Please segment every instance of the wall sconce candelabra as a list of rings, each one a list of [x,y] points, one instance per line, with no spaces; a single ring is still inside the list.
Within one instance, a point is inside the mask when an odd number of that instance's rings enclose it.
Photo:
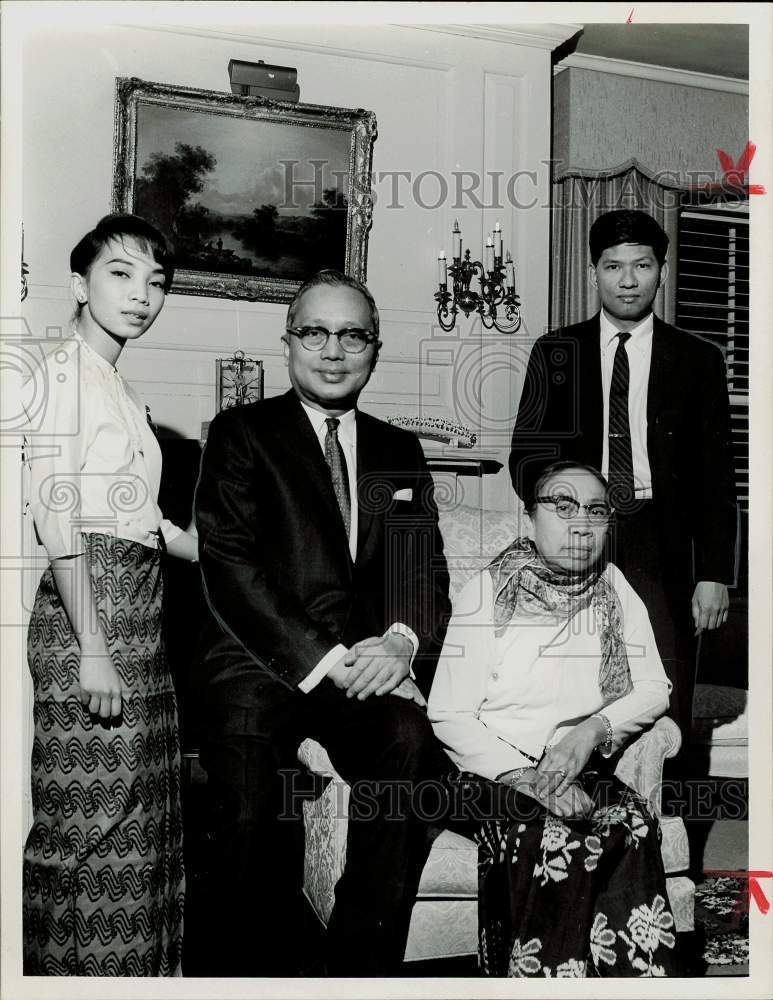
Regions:
[[[452,233],[453,243],[453,261],[449,266],[444,249],[438,255],[438,272],[439,288],[434,297],[438,304],[437,311],[439,326],[448,333],[455,325],[458,312],[461,308],[467,318],[474,311],[478,312],[484,327],[508,334],[516,332],[521,325],[520,302],[515,290],[515,265],[509,251],[503,261],[502,234],[499,221],[487,238],[483,262],[471,260],[470,249],[466,250],[462,258],[462,238],[458,220],[455,220]],[[470,289],[471,281],[477,274],[480,284],[480,293]],[[451,278],[451,292],[448,286],[449,273]]]

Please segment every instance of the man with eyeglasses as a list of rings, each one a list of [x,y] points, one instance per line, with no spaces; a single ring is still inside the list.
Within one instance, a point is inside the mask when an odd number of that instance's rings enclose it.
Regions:
[[[683,749],[689,743],[695,678],[695,635],[724,625],[728,615],[728,587],[735,579],[736,508],[726,373],[721,351],[707,341],[665,323],[652,313],[655,296],[668,275],[668,236],[653,217],[641,211],[617,210],[601,215],[590,229],[589,283],[598,291],[602,309],[592,319],[539,338],[531,353],[512,441],[510,472],[516,493],[524,497],[547,464],[569,458],[597,467],[610,481],[611,502],[616,510],[610,556],[645,602],[665,669],[673,685],[670,710],[681,731]]]
[[[201,758],[213,798],[215,908],[212,975],[292,975],[305,964],[296,911],[301,882],[290,851],[291,823],[280,818],[289,791],[279,772],[292,767],[299,742],[311,736],[324,745],[337,771],[352,784],[346,867],[336,887],[336,902],[328,925],[325,970],[329,975],[385,975],[398,971],[404,953],[411,908],[429,846],[426,827],[412,814],[399,792],[436,775],[444,760],[432,736],[419,683],[429,686],[449,613],[448,577],[430,475],[418,439],[357,409],[358,398],[371,377],[380,350],[378,310],[364,285],[336,271],[322,271],[302,286],[289,307],[283,343],[292,389],[284,395],[222,412],[211,422],[195,498],[203,585],[213,615],[201,677],[207,710]],[[370,790],[362,815],[351,814],[362,787]]]

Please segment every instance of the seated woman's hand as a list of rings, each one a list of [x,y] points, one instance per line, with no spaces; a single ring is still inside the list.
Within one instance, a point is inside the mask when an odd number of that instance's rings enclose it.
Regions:
[[[598,717],[590,717],[574,727],[554,746],[548,748],[538,766],[535,781],[535,790],[539,796],[554,793],[561,795],[578,777],[586,765],[595,747],[604,739],[605,733],[604,723]]]
[[[593,801],[579,785],[573,783],[564,788],[560,793],[550,792],[544,795],[537,793],[536,789],[533,790],[534,797],[552,814],[559,817],[569,819],[577,819],[589,817],[593,811]]]
[[[572,783],[559,793],[549,791],[543,792],[537,790],[538,773],[536,768],[520,768],[500,774],[497,780],[533,798],[554,815],[566,818],[583,818],[590,815],[593,810],[593,801],[578,784]]]

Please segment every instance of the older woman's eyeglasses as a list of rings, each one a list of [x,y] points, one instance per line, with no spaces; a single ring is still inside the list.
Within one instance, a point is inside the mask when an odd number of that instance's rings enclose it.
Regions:
[[[331,336],[336,336],[342,349],[347,353],[354,354],[362,353],[369,345],[377,342],[377,336],[370,331],[358,328],[346,328],[339,331],[330,331],[323,327],[315,327],[287,328],[286,332],[298,337],[303,347],[310,351],[321,351]]]
[[[591,523],[600,525],[608,523],[614,513],[614,508],[603,502],[597,502],[586,504],[581,504],[572,497],[560,495],[535,497],[535,502],[542,504],[550,505],[557,515],[564,519],[572,519],[579,515],[580,510],[585,510]]]

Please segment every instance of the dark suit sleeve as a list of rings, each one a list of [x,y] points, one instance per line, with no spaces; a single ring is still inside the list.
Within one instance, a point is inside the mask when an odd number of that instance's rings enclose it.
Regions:
[[[733,585],[736,578],[736,554],[737,510],[726,367],[722,354],[714,345],[701,344],[704,356],[702,378],[696,383],[701,387],[698,398],[700,413],[696,428],[701,440],[701,448],[697,460],[700,464],[700,483],[695,485],[700,492],[694,505],[696,521],[693,534],[695,550],[695,580],[700,581],[713,581]]]
[[[429,690],[451,610],[448,594],[448,571],[439,524],[432,477],[418,439],[413,434],[367,419],[361,427],[363,456],[378,456],[373,470],[361,469],[358,475],[361,541],[354,579],[354,609],[351,615],[346,642],[355,642],[366,635],[377,635],[398,621],[412,629],[420,643],[412,666],[419,685],[425,693]],[[361,629],[367,620],[366,633]]]
[[[261,507],[260,477],[264,464],[254,453],[254,445],[242,414],[235,410],[219,414],[210,425],[195,497],[195,516],[199,538],[199,554],[205,597],[215,617],[223,629],[241,644],[259,668],[268,670],[290,686],[298,685],[338,641],[309,619],[303,608],[287,590],[280,589],[267,571],[262,555],[260,528],[266,524],[267,514]]]
[[[534,343],[530,354],[513,432],[509,462],[509,469],[513,487],[519,498],[524,499],[531,493],[542,469],[563,457],[563,445],[569,426],[564,426],[571,415],[564,413],[567,401],[563,399],[552,378],[546,339],[542,338]]]

